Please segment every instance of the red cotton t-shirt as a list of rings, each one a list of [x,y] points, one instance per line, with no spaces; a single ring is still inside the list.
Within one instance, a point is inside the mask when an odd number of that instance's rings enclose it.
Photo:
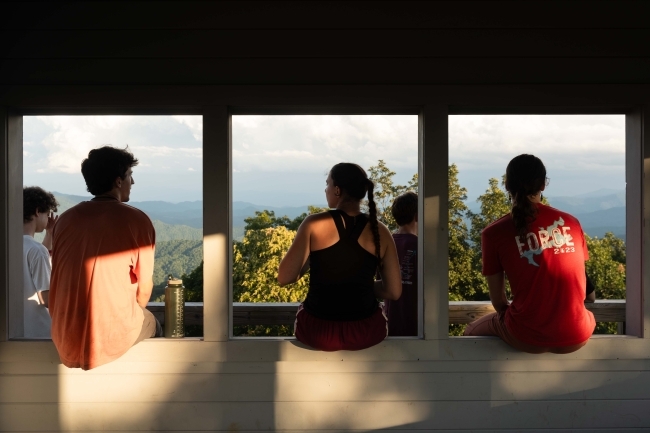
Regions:
[[[518,235],[511,215],[506,215],[484,229],[482,235],[483,275],[493,275],[504,271],[510,283],[513,298],[505,317],[506,327],[514,337],[524,343],[547,347],[558,347],[574,345],[587,340],[593,332],[595,325],[593,314],[584,307],[586,284],[584,262],[589,259],[584,235],[578,220],[569,214],[546,205],[538,204],[538,214],[535,221],[530,224],[525,239]]]

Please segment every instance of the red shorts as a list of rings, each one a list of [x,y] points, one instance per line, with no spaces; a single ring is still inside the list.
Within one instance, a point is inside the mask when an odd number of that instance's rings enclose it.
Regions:
[[[468,336],[497,336],[514,348],[524,352],[536,354],[549,352],[557,354],[565,354],[574,352],[584,346],[588,340],[578,344],[569,346],[553,347],[534,346],[520,341],[512,335],[505,324],[505,314],[499,314],[495,312],[484,316],[467,325],[463,335]]]
[[[352,321],[336,321],[320,319],[308,313],[301,304],[297,312],[294,328],[294,333],[298,341],[319,350],[327,351],[350,350],[361,350],[377,344],[386,338],[388,330],[387,319],[380,306],[373,315],[365,319]]]

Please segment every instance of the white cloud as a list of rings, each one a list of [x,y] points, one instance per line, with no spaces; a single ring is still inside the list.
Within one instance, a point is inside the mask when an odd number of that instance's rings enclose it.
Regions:
[[[182,156],[196,158],[202,158],[202,148],[176,148],[165,146],[141,146],[135,145],[130,147],[134,153],[144,154],[148,157],[157,157],[161,156],[166,157],[177,158]]]
[[[488,176],[500,178],[510,160],[518,154],[532,153],[544,161],[549,178],[557,180],[551,182],[549,194],[564,195],[593,191],[602,188],[620,188],[624,185],[625,167],[625,116],[599,115],[478,115],[458,116],[449,117],[449,162],[458,164],[461,183],[468,188],[471,198],[486,190]]]
[[[417,170],[418,116],[371,116],[233,116],[233,166],[239,173],[260,170],[275,172],[314,172],[320,174],[336,163],[343,161],[355,162],[365,167],[375,165],[379,159],[384,159],[391,168],[412,171]]]
[[[190,115],[176,115],[171,117],[181,124],[185,125],[191,130],[192,134],[197,142],[202,143],[203,141],[203,121],[202,116]]]
[[[79,173],[81,161],[86,158],[90,150],[105,145],[110,145],[123,148],[127,146],[141,162],[139,168],[144,168],[161,165],[154,162],[159,158],[172,158],[177,162],[186,158],[202,158],[202,116],[39,116],[35,118],[42,123],[48,131],[37,144],[28,140],[30,147],[37,148],[42,158],[38,163],[38,172]],[[33,121],[26,117],[25,128],[28,129]],[[24,165],[29,170],[29,164]]]
[[[589,155],[607,158],[613,155],[623,156],[625,151],[624,136],[624,116],[540,115],[510,115],[506,116],[482,115],[450,116],[449,123],[450,161],[455,162],[475,160],[479,154],[483,163],[491,161],[501,162],[499,156],[506,155],[512,157],[522,153],[543,154],[567,158]]]

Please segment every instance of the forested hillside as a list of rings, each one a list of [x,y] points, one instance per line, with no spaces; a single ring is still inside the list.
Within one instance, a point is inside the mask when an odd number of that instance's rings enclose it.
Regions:
[[[167,276],[172,273],[177,278],[185,274],[189,274],[200,265],[203,258],[203,249],[202,240],[175,240],[171,241],[161,241],[156,243],[154,275],[154,292],[151,299],[154,300],[163,294],[163,290],[166,284]]]
[[[156,231],[156,243],[175,240],[202,240],[203,234],[202,229],[191,227],[184,225],[177,225],[167,224],[158,220],[153,220],[152,222]]]
[[[163,202],[134,202],[129,204],[144,211],[151,219],[156,232],[156,243],[154,277],[154,294],[151,299],[155,299],[162,294],[168,274],[172,274],[176,277],[188,274],[199,266],[203,258],[202,245],[203,232],[200,223],[202,212],[202,202],[185,202],[176,204]],[[57,213],[60,214],[80,202],[89,200],[93,197],[74,196],[55,192],[54,194],[59,204]],[[186,222],[190,224],[172,224],[168,221]],[[42,242],[43,234],[37,234],[36,239]],[[167,221],[155,220],[154,215],[161,217]],[[199,222],[198,227],[191,226],[191,224],[197,225],[197,219]]]

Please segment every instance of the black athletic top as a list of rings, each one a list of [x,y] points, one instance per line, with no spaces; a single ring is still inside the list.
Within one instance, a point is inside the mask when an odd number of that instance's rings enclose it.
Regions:
[[[365,319],[375,313],[378,305],[373,289],[374,283],[374,277],[379,263],[377,257],[366,250],[358,243],[358,239],[368,221],[368,215],[362,214],[352,217],[339,210],[329,210],[330,214],[334,220],[340,239],[336,244],[310,253],[310,287],[304,305],[305,310],[318,318],[337,321],[345,321]],[[342,219],[346,220],[344,228]]]

